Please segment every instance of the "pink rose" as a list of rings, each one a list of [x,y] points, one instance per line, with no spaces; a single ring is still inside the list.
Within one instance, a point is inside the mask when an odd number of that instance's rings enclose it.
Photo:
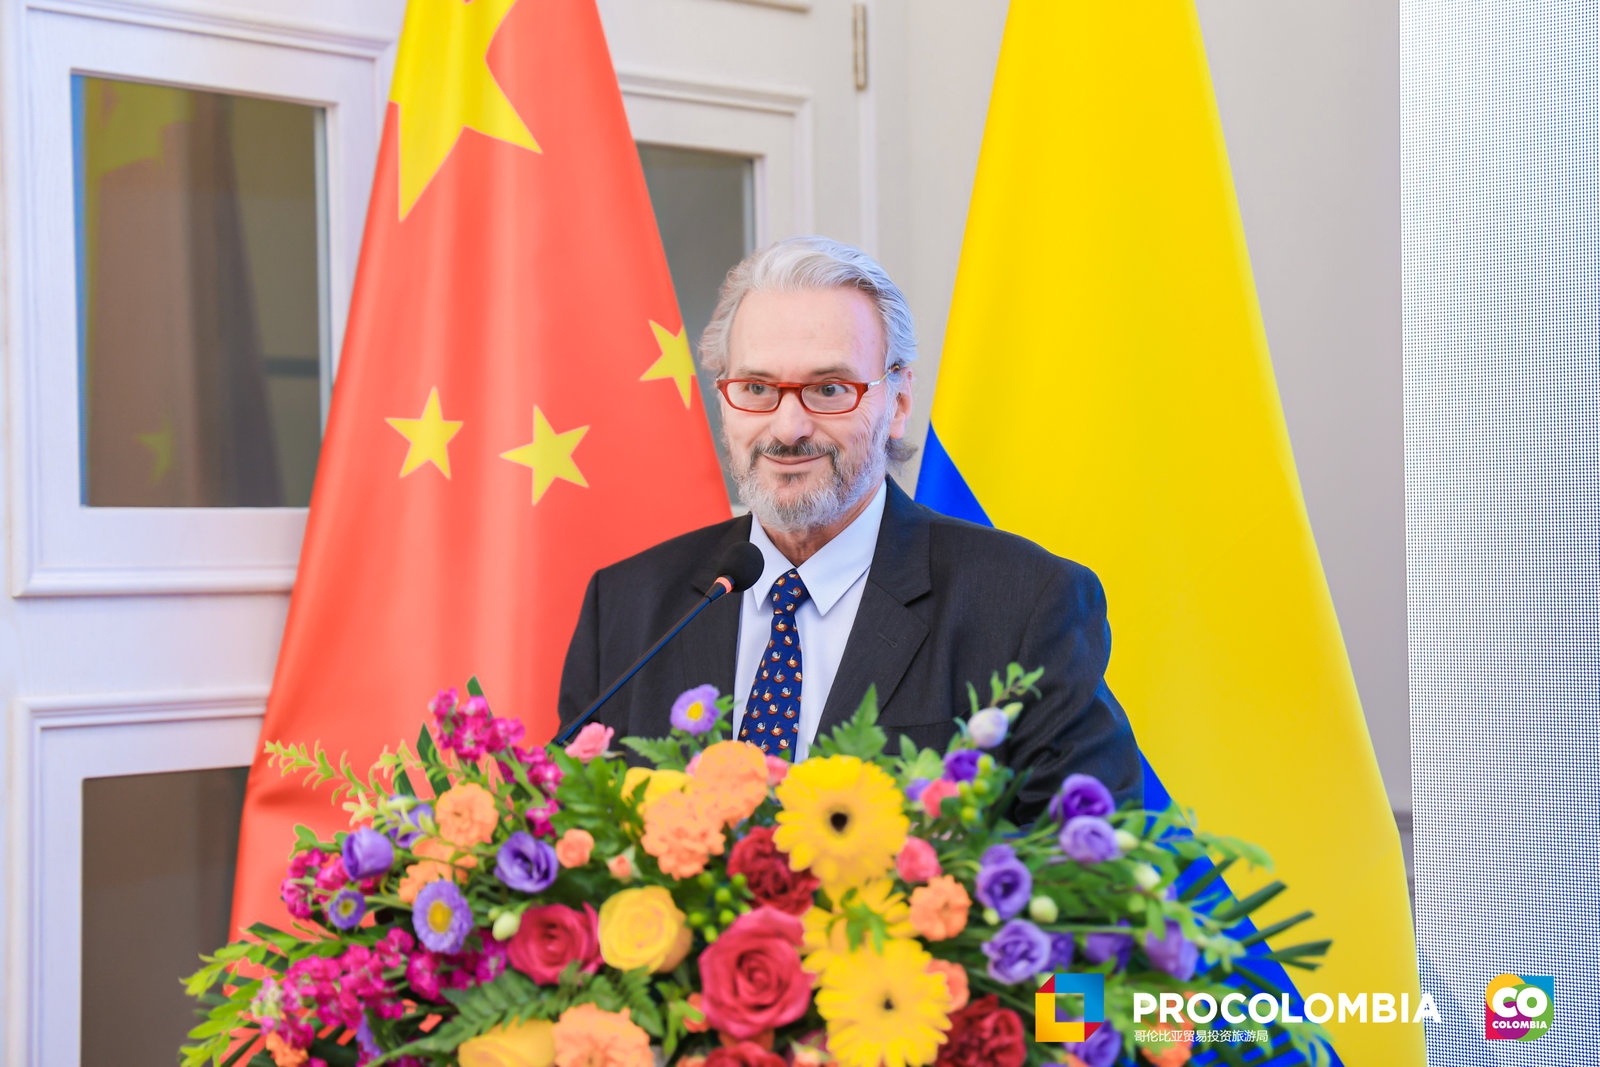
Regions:
[[[700,955],[699,966],[703,990],[702,1008],[710,1026],[735,1039],[745,1040],[802,1018],[810,1004],[812,977],[801,966],[799,948],[803,939],[803,924],[796,917],[769,907],[759,907],[739,917]]]
[[[959,795],[959,790],[957,784],[945,779],[938,779],[929,784],[923,791],[920,798],[925,811],[932,817],[937,818],[940,813],[940,806],[946,798]]]
[[[585,904],[582,913],[563,905],[549,905],[530,908],[524,913],[516,935],[507,944],[507,952],[511,965],[540,984],[554,984],[568,963],[576,959],[584,972],[594,973],[601,964],[598,936],[598,917],[592,906]]]
[[[791,761],[768,755],[766,760],[768,783],[769,787],[775,787],[785,779],[791,766]]]
[[[566,755],[586,763],[594,758],[602,755],[607,749],[614,734],[614,730],[599,723],[591,722],[585,726],[565,748]]]
[[[896,858],[896,869],[901,879],[908,883],[924,883],[943,874],[935,849],[926,840],[910,835]]]

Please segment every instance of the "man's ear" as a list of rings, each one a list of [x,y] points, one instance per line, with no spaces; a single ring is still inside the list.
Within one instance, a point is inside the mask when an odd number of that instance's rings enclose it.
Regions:
[[[890,437],[897,440],[903,437],[913,405],[914,370],[907,366],[901,372],[904,378],[903,387],[898,391],[895,401],[895,408],[891,423]]]

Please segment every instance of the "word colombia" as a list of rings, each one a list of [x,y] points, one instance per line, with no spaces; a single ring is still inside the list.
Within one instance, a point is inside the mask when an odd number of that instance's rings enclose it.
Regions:
[[[1185,999],[1180,993],[1162,993],[1134,992],[1134,1020],[1139,1023],[1154,1014],[1159,1023],[1205,1025],[1218,1018],[1234,1025],[1248,1020],[1259,1023],[1312,1021],[1321,1025],[1337,1017],[1339,1024],[1354,1020],[1364,1023],[1437,1022],[1441,1019],[1430,994],[1422,993],[1413,1013],[1409,994],[1372,993],[1370,997],[1365,991],[1352,997],[1340,992],[1336,999],[1324,993],[1312,993],[1303,1000],[1304,1015],[1297,1014],[1288,994],[1258,993],[1250,997],[1241,992],[1224,995],[1220,1000],[1207,993],[1197,993]]]

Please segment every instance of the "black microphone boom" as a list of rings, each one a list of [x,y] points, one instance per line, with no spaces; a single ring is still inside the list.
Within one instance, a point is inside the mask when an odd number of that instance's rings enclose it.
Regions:
[[[747,540],[730,546],[718,559],[716,578],[698,603],[649,649],[641,656],[577,718],[557,735],[554,744],[563,745],[628,681],[708,605],[729,592],[742,592],[759,580],[765,568],[765,560],[759,548]]]

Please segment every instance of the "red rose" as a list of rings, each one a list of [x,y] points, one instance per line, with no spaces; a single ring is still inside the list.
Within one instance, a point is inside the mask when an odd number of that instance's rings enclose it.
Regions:
[[[803,925],[797,918],[773,908],[760,907],[739,917],[700,956],[699,967],[702,984],[702,1009],[710,1026],[740,1041],[802,1018],[810,1002],[812,979],[802,968],[799,951],[803,938]]]
[[[1026,1058],[1024,1029],[1020,1017],[1012,1010],[1000,1007],[997,996],[992,994],[974,1001],[964,1008],[950,1014],[951,1025],[945,1044],[940,1048],[935,1067],[1022,1067]]]
[[[540,984],[554,984],[569,961],[578,960],[585,972],[594,973],[601,964],[598,939],[597,912],[586,903],[582,913],[562,905],[551,905],[529,908],[523,915],[518,931],[508,944],[507,950],[511,965]]]
[[[773,845],[774,827],[754,827],[733,847],[728,860],[728,873],[745,875],[748,888],[758,902],[795,916],[802,916],[812,907],[814,894],[821,884],[809,871],[796,872],[790,868],[788,855]]]
[[[734,1045],[717,1048],[706,1057],[703,1067],[788,1067],[782,1056],[770,1051],[751,1041],[741,1041]]]

